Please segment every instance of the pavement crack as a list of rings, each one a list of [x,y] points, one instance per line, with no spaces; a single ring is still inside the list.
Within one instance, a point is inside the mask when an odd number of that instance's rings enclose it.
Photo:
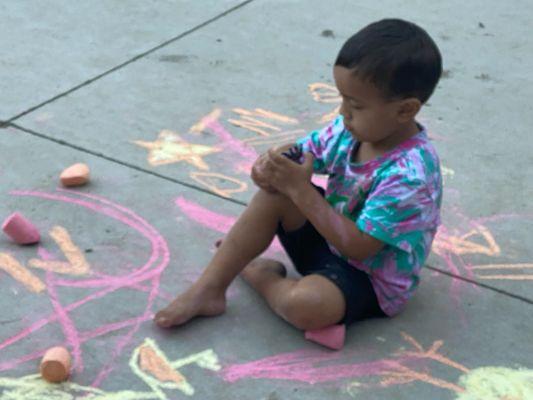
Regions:
[[[195,32],[225,16],[256,0],[247,0],[213,17],[174,37],[148,50],[133,57],[126,61],[75,86],[70,89],[63,92],[18,114],[6,121],[0,124],[0,128],[2,128],[6,125],[44,106],[70,94],[118,70],[123,68],[132,63],[158,50]]]

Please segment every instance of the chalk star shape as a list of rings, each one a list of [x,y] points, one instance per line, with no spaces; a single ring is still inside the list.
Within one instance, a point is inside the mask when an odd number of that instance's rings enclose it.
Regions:
[[[134,141],[135,144],[150,150],[148,157],[148,162],[155,166],[174,163],[182,161],[187,162],[201,170],[209,170],[209,166],[204,161],[202,157],[222,150],[217,148],[208,146],[193,144],[184,140],[177,134],[168,130],[162,130],[156,141],[152,142],[138,141]]]

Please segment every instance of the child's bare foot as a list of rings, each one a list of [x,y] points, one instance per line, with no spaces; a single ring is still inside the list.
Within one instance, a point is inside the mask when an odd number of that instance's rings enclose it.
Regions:
[[[262,282],[265,282],[273,278],[286,277],[287,273],[285,266],[281,262],[266,258],[257,258],[247,265],[240,274],[243,279],[254,288],[258,288]]]
[[[192,287],[184,293],[178,296],[165,308],[157,313],[154,318],[155,323],[162,328],[167,328],[184,324],[196,316],[215,316],[224,313],[226,306],[226,301],[224,293],[215,292],[204,289],[200,289]]]

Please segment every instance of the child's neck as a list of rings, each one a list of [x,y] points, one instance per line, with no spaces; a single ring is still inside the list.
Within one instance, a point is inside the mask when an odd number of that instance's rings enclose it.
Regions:
[[[367,146],[382,154],[387,152],[393,149],[405,141],[416,135],[420,130],[415,120],[414,120],[409,123],[396,129],[396,132],[391,134],[384,139],[378,142],[371,143],[367,143]]]
[[[360,142],[360,145],[355,147],[354,151],[351,156],[351,160],[359,163],[363,163],[384,155],[402,143],[415,135],[419,132],[419,128],[414,120],[412,124],[396,130],[397,133],[393,133],[383,140],[379,142]]]

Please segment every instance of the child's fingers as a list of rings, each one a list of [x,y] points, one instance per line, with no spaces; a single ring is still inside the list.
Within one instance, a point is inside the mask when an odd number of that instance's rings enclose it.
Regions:
[[[272,149],[268,151],[269,160],[270,160],[274,165],[277,164],[282,166],[287,165],[293,161],[290,160],[286,157],[278,153],[277,153]]]

